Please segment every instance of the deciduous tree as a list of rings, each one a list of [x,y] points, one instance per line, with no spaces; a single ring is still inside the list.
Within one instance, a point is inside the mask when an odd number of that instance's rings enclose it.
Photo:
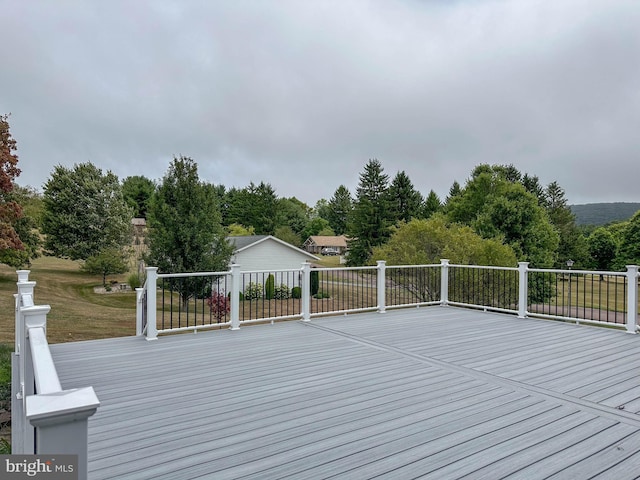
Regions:
[[[133,212],[123,199],[120,183],[117,176],[111,172],[104,173],[93,164],[89,162],[75,165],[72,169],[60,165],[56,166],[45,186],[43,195],[44,209],[42,227],[43,232],[46,236],[45,247],[50,254],[75,260],[88,258],[107,248],[120,248],[130,243],[132,231],[131,221]]]
[[[611,270],[617,253],[617,243],[614,237],[608,229],[604,227],[598,227],[590,234],[587,240],[589,250],[592,260],[592,264],[591,266],[598,270]]]
[[[106,276],[111,275],[125,273],[128,268],[124,254],[122,249],[111,248],[107,248],[87,258],[81,268],[82,271],[96,275],[101,275],[103,285],[106,286]]]
[[[173,160],[150,202],[147,220],[149,231],[149,248],[148,263],[159,268],[164,273],[215,271],[227,270],[232,252],[232,246],[226,239],[226,233],[221,224],[218,202],[214,190],[199,180],[197,165],[191,158],[181,156]],[[184,305],[194,295],[208,295],[207,286],[193,279],[181,281],[178,288]]]
[[[619,256],[618,263],[622,268],[623,265],[640,265],[640,210],[626,223],[621,235],[621,241],[619,251]]]
[[[514,249],[519,260],[531,262],[536,267],[552,267],[556,259],[559,239],[557,232],[551,223],[545,209],[539,205],[538,199],[521,184],[513,168],[499,166],[479,165],[473,171],[470,179],[460,193],[450,198],[446,209],[448,218],[452,221],[469,225],[484,238],[500,237]]]
[[[17,143],[10,133],[10,126],[8,120],[8,115],[0,115],[0,262],[17,267],[29,262],[34,253],[29,244],[33,238],[26,238],[31,233],[31,226],[28,220],[24,217],[22,208],[16,199],[14,192],[15,180],[21,173],[18,167]]]

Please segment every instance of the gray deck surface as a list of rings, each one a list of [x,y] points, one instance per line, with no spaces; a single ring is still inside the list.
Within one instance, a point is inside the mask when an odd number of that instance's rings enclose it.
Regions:
[[[133,478],[138,479],[228,479],[409,478],[628,479],[640,477],[640,337],[619,331],[447,307],[429,307],[314,319],[309,325],[298,321],[165,337],[151,343],[136,337],[52,345],[52,350],[63,388],[94,386],[102,405],[89,424],[89,470],[91,479]]]

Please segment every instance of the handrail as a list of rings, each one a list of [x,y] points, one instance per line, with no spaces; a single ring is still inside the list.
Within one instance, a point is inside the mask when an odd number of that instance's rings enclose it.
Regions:
[[[28,282],[28,271],[19,271],[18,276],[16,303],[16,350],[12,356],[12,454],[76,454],[78,459],[78,478],[86,480],[88,468],[88,418],[95,413],[100,403],[92,387],[63,390],[46,337],[47,315],[51,309],[48,305],[34,306],[33,293],[35,282]]]
[[[146,333],[147,340],[158,338],[156,334],[174,331],[224,327],[229,325],[233,331],[245,324],[296,318],[308,321],[313,317],[323,315],[336,315],[372,310],[384,313],[386,308],[401,308],[438,304],[442,306],[451,305],[516,314],[521,318],[538,317],[607,325],[625,329],[632,334],[640,329],[636,323],[638,290],[636,280],[640,275],[636,267],[630,265],[626,272],[613,272],[554,268],[550,269],[531,268],[527,262],[519,262],[517,267],[451,264],[446,258],[438,264],[388,266],[382,259],[375,266],[345,267],[313,267],[306,261],[300,269],[241,270],[240,265],[233,265],[230,271],[158,274],[156,267],[148,267],[147,279],[152,281],[154,286],[147,286],[147,303],[149,324]],[[184,310],[187,326],[178,325],[165,328],[163,316],[161,331],[156,324],[156,282],[158,278],[201,277],[207,276],[227,276],[224,293],[230,300],[229,316],[215,322],[200,319],[197,326],[189,315],[209,315],[209,310],[199,295],[200,310]],[[290,286],[295,283],[298,288],[299,302],[283,298],[274,298],[245,310],[245,304],[238,301],[246,295],[244,283],[239,282],[244,275],[264,275],[264,279],[258,279],[256,286],[266,282],[266,276],[285,274],[291,272],[301,273],[294,282],[285,282]],[[624,279],[625,288],[620,282],[620,293],[585,294],[583,284],[579,299],[577,286],[566,294],[562,289],[564,283],[557,282],[568,275],[574,285],[577,278],[602,275]],[[429,298],[417,299],[410,295],[389,293],[396,289],[400,292],[405,286],[397,280],[397,273],[417,269],[440,269],[439,279],[429,273],[429,285],[425,283],[427,276],[413,275],[416,279],[410,288],[428,288]],[[344,285],[338,292],[338,297],[312,297],[312,290],[318,283],[318,272],[325,288],[332,290],[331,284]],[[625,306],[614,320],[584,310],[595,309],[605,313],[611,304],[619,304],[620,294],[625,296]],[[367,281],[361,285],[349,279],[343,280],[342,276],[358,271],[366,275]],[[598,295],[611,295],[605,304]],[[181,305],[175,307],[179,318]],[[627,320],[620,322],[620,315],[625,315]],[[349,297],[352,286],[354,298]],[[553,306],[551,313],[545,305]],[[465,287],[471,287],[468,293],[464,292]],[[337,276],[332,281],[334,271]]]
[[[47,394],[61,392],[62,388],[58,376],[45,334],[44,328],[40,327],[29,328],[29,338],[37,394]]]

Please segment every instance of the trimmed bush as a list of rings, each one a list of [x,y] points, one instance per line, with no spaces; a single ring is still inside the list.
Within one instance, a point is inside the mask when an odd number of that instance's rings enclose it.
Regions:
[[[273,299],[275,296],[275,282],[274,275],[270,273],[265,283],[265,298],[269,300]]]
[[[301,287],[297,286],[296,286],[291,289],[291,298],[298,299],[300,299],[302,295],[302,291]]]
[[[310,283],[311,295],[313,296],[317,294],[319,290],[319,272],[317,271],[313,271],[313,269],[310,273]]]

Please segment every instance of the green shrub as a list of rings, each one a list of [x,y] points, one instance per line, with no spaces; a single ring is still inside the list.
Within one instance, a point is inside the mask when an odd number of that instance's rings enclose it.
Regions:
[[[311,295],[314,296],[318,293],[319,289],[319,272],[317,271],[311,271],[310,274],[310,285]]]
[[[296,286],[291,289],[291,298],[298,299],[300,299],[302,296],[302,291],[301,287],[297,286]]]
[[[263,294],[263,288],[262,284],[254,282],[250,282],[245,288],[244,293],[244,298],[247,300],[252,300],[262,298]]]
[[[274,298],[277,299],[288,299],[291,297],[291,293],[287,285],[286,284],[282,284],[279,286],[275,287]]]
[[[265,283],[265,298],[269,300],[273,299],[275,295],[275,282],[274,275],[270,273]]]
[[[11,450],[11,446],[9,442],[5,439],[4,438],[0,438],[0,455],[9,455],[12,453]]]
[[[11,354],[13,347],[7,344],[0,344],[0,410],[11,411],[11,375],[12,371],[11,366]],[[11,446],[9,442],[2,438],[0,440],[0,455],[11,454]]]
[[[326,299],[330,298],[330,297],[329,293],[320,291],[312,296],[317,299]]]
[[[127,282],[129,286],[132,290],[134,290],[141,287],[141,280],[140,276],[136,273],[132,274],[130,274],[127,279]]]

